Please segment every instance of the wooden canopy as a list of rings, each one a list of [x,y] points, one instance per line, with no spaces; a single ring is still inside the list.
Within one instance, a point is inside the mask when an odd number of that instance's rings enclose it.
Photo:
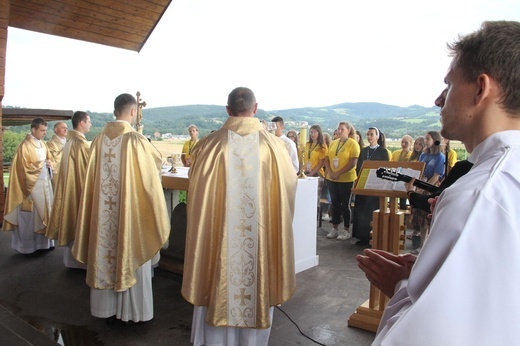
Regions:
[[[32,31],[91,42],[126,49],[139,52],[143,47],[158,22],[170,4],[171,0],[91,0],[87,1],[77,0],[10,0],[9,26]]]
[[[21,125],[30,124],[33,119],[37,117],[41,117],[47,121],[65,121],[71,119],[73,114],[73,110],[59,110],[37,109],[6,108],[2,108],[2,126],[17,126]]]

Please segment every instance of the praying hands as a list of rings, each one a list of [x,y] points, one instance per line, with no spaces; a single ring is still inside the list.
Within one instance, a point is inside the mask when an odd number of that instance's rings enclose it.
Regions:
[[[358,266],[365,274],[369,281],[386,295],[391,298],[394,294],[395,288],[398,282],[409,277],[411,270],[416,259],[416,256],[411,254],[395,255],[385,251],[373,249],[365,249],[362,255],[357,255]]]

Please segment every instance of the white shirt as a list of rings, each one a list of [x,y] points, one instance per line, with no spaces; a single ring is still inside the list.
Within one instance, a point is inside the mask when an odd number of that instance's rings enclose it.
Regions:
[[[291,161],[296,172],[297,174],[299,171],[299,167],[298,152],[296,146],[296,144],[284,134],[282,134],[279,138],[283,140],[285,143],[288,150]]]
[[[518,325],[520,318],[520,297],[519,293],[520,272],[520,131],[504,131],[492,135],[478,145],[471,155],[470,161],[474,162],[473,168],[442,193],[435,209],[430,235],[415,264],[408,280],[404,280],[398,284],[396,293],[385,310],[374,345],[517,345],[519,340]]]

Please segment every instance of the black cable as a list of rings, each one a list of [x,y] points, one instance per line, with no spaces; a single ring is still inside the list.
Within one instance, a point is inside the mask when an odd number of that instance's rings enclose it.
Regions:
[[[326,345],[319,342],[313,339],[301,331],[301,330],[295,321],[292,320],[286,312],[282,310],[279,306],[276,306],[276,308],[282,312],[297,328],[300,333],[305,337],[317,344],[319,345],[326,346]]]

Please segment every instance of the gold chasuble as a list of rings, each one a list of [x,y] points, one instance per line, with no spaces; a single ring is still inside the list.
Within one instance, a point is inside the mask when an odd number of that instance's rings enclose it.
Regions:
[[[76,236],[72,252],[75,259],[87,265],[87,284],[92,288],[122,292],[133,286],[136,282],[135,274],[137,269],[157,254],[169,237],[170,223],[161,182],[161,158],[159,153],[143,135],[135,131],[127,121],[114,121],[106,124],[104,130],[93,140],[83,191],[81,198],[76,229]]]
[[[269,308],[289,300],[295,289],[294,252],[292,222],[293,217],[297,179],[284,142],[264,130],[257,118],[249,117],[229,117],[221,129],[201,139],[192,152],[192,164],[189,173],[188,208],[188,221],[182,291],[183,296],[195,306],[208,306],[206,321],[209,325],[220,327],[239,327],[261,329],[270,328]]]
[[[33,211],[37,212],[43,223],[44,227],[34,231],[38,233],[45,233],[45,226],[48,224],[52,202],[52,189],[49,179],[41,179],[41,175],[48,177],[47,173],[41,171],[47,169],[45,161],[52,159],[44,142],[36,140],[32,135],[28,134],[24,140],[18,147],[13,158],[4,210],[4,214],[3,231],[11,231],[18,228],[18,222],[17,207],[21,205],[21,211]],[[31,194],[35,188],[39,179],[41,183],[36,193]]]
[[[67,142],[63,150],[62,161],[59,169],[50,221],[45,234],[47,238],[58,240],[58,246],[65,246],[70,242],[74,240],[75,234],[75,230],[81,193],[84,185],[89,156],[90,147],[83,133],[74,130],[68,131]]]
[[[52,139],[46,142],[48,149],[52,159],[51,161],[53,173],[53,182],[52,184],[55,189],[56,186],[57,176],[59,173],[59,169],[65,143],[56,135],[52,135]]]

